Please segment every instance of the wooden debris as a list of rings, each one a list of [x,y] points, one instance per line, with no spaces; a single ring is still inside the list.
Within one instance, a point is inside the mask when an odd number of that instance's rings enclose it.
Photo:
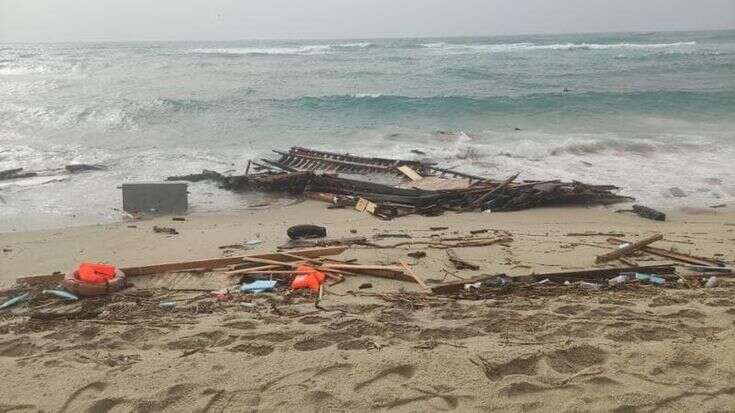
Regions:
[[[431,287],[431,291],[436,294],[452,294],[456,293],[461,292],[466,284],[473,284],[497,277],[496,275],[482,275],[484,276],[475,277],[470,279],[466,279],[459,281],[450,282],[444,283],[437,285]]]
[[[626,272],[633,273],[637,272],[662,275],[667,274],[673,274],[675,271],[675,267],[668,265],[653,265],[649,266],[643,266],[616,268],[596,269],[591,269],[574,271],[556,272],[535,274],[535,273],[525,276],[516,276],[511,278],[521,280],[541,280],[547,278],[557,281],[590,280],[596,280],[612,278]]]
[[[104,166],[100,165],[82,164],[70,164],[65,166],[65,170],[70,173],[76,173],[90,171],[102,171],[108,169]]]
[[[479,207],[493,195],[504,189],[520,175],[520,173],[516,173],[516,174],[510,177],[498,186],[483,194],[471,203],[471,207]]]
[[[375,215],[378,208],[376,204],[367,200],[363,198],[359,198],[357,203],[355,207],[356,210],[360,212],[368,212]]]
[[[633,205],[633,212],[644,218],[659,221],[666,221],[666,216],[664,213],[642,205]]]
[[[0,181],[3,180],[19,179],[23,178],[34,177],[38,175],[38,174],[34,172],[30,172],[24,173],[22,168],[16,168],[14,169],[0,171]]]
[[[170,176],[166,178],[166,181],[180,181],[197,182],[201,181],[208,180],[219,182],[223,181],[225,178],[225,176],[215,171],[207,170],[206,169],[201,172],[202,173],[179,176]]]
[[[624,233],[616,232],[584,232],[582,233],[567,233],[566,236],[582,237],[583,236],[607,236],[616,237],[625,236],[625,234]]]
[[[723,264],[720,260],[709,258],[698,257],[686,254],[669,251],[664,249],[647,246],[641,248],[641,251],[654,255],[667,258],[681,262],[697,265],[711,266],[714,267],[722,266]],[[607,241],[616,245],[621,245],[629,242],[621,239],[611,238]]]
[[[423,258],[427,256],[426,252],[422,251],[417,251],[415,252],[411,252],[407,254],[407,256],[418,259]]]
[[[404,174],[408,178],[412,181],[418,181],[424,178],[420,175],[409,166],[407,165],[403,165],[398,167],[397,166],[397,170]]]
[[[177,235],[180,233],[174,228],[168,227],[154,226],[153,228],[153,232],[158,233],[163,233],[171,235]]]
[[[369,242],[364,244],[366,246],[384,249],[391,249],[403,246],[428,245],[429,248],[443,249],[469,247],[477,247],[508,243],[513,241],[513,239],[509,237],[499,237],[501,238],[481,239],[476,240],[468,239],[465,241],[460,241],[455,243],[439,240],[441,241],[409,241],[388,245],[384,245],[372,243]]]
[[[191,269],[206,268],[223,268],[230,265],[243,264],[246,258],[258,258],[282,261],[299,261],[292,256],[281,253],[272,253],[270,254],[260,254],[249,256],[231,257],[192,261],[168,263],[137,267],[127,267],[119,269],[129,277],[163,274],[169,272]],[[301,257],[314,258],[338,255],[347,250],[349,247],[341,246],[308,249],[291,252]],[[22,284],[35,285],[49,283],[57,283],[63,280],[64,274],[59,272],[54,274],[49,275],[29,276],[16,278],[16,282]],[[279,266],[283,262],[278,262]]]
[[[420,285],[423,289],[428,290],[430,289],[425,283],[422,278],[415,273],[405,262],[401,261],[400,260],[400,264],[408,275],[414,279],[416,283]]]
[[[240,176],[227,176],[222,178],[222,188],[237,191],[257,190],[298,194],[305,194],[309,197],[330,203],[338,207],[354,206],[361,212],[366,211],[382,219],[391,219],[413,214],[435,216],[447,211],[464,211],[490,208],[494,211],[512,211],[548,205],[579,204],[605,204],[630,200],[630,198],[617,195],[612,192],[616,187],[608,185],[589,185],[578,182],[563,182],[556,180],[515,183],[518,173],[501,182],[436,167],[432,164],[394,159],[357,157],[353,155],[318,151],[301,148],[292,148],[289,152],[275,151],[282,156],[279,161],[268,161],[268,166],[254,163],[262,172]],[[399,169],[409,173],[413,178],[422,177],[421,181],[411,181],[417,184],[432,179],[440,181],[424,187],[404,187],[381,184],[365,180],[348,179],[336,176],[333,172],[403,174]],[[458,182],[445,185],[445,176],[455,177]]]
[[[454,265],[457,270],[463,270],[467,269],[475,271],[479,270],[480,267],[477,265],[462,259],[458,257],[454,251],[450,249],[447,249],[446,252],[450,261]]]
[[[633,252],[641,249],[649,244],[659,240],[663,239],[663,234],[657,234],[624,246],[617,248],[617,249],[606,254],[600,255],[596,257],[596,263],[601,263],[617,259]]]
[[[290,241],[286,244],[279,246],[278,249],[289,249],[313,247],[341,246],[358,245],[364,245],[367,241],[367,237],[346,237],[348,238],[324,239],[319,239],[309,240],[303,239]]]

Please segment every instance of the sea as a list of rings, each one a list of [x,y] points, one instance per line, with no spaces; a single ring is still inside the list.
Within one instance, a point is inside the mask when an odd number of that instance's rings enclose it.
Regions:
[[[361,155],[429,160],[450,168],[501,180],[520,171],[520,179],[559,179],[618,185],[623,193],[655,208],[704,207],[735,202],[735,31],[714,31],[443,38],[206,42],[59,43],[31,44],[0,43],[0,170],[19,168],[40,173],[38,177],[0,182],[0,233],[121,221],[121,183],[157,181],[171,175],[195,173],[205,169],[242,174],[249,160],[273,156],[272,150],[300,146]],[[255,203],[288,201],[261,194],[232,194],[207,181],[189,185],[192,212],[229,212],[246,210]],[[72,163],[101,164],[108,170],[68,175],[62,168]]]

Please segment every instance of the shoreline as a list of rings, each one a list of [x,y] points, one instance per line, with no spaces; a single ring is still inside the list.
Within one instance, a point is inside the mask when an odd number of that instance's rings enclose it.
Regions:
[[[7,285],[14,277],[39,273],[64,272],[83,261],[105,261],[121,266],[222,257],[223,251],[220,247],[256,239],[263,241],[249,251],[272,251],[287,241],[286,230],[289,226],[306,223],[327,226],[328,238],[373,235],[380,232],[400,231],[419,237],[431,235],[425,230],[433,226],[446,226],[450,229],[436,234],[464,234],[475,229],[499,229],[509,231],[514,239],[505,255],[513,256],[517,250],[523,250],[527,258],[513,258],[528,271],[549,268],[584,268],[595,263],[589,259],[602,248],[613,248],[601,236],[569,237],[566,233],[595,232],[621,232],[634,239],[647,233],[660,232],[675,242],[661,245],[704,256],[729,253],[719,243],[735,239],[735,215],[733,210],[691,210],[687,213],[670,212],[665,222],[646,220],[633,214],[613,212],[618,207],[568,207],[538,208],[519,212],[446,214],[436,217],[410,216],[386,222],[352,209],[327,209],[325,204],[308,200],[296,204],[228,214],[208,213],[185,215],[183,223],[166,216],[114,223],[21,232],[0,233],[0,246],[6,252],[0,253],[4,265],[0,266],[0,284]],[[596,242],[598,246],[578,245],[548,263],[544,262],[544,249],[559,251],[555,244],[563,244]],[[398,258],[407,251],[353,249],[357,255]],[[489,259],[485,269],[520,275],[518,271],[502,264],[499,259]],[[152,231],[154,225],[177,228],[179,235],[156,234]],[[482,258],[483,248],[462,249],[468,256]],[[497,254],[500,247],[490,247]]]

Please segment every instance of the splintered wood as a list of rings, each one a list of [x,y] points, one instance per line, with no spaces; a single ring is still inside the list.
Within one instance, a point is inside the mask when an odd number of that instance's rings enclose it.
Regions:
[[[277,161],[263,160],[267,165],[263,165],[253,162],[262,172],[237,176],[226,176],[208,171],[204,174],[170,178],[175,179],[210,179],[220,182],[223,188],[235,191],[246,191],[255,190],[299,194],[330,203],[338,207],[353,207],[362,212],[366,211],[381,219],[391,219],[414,214],[433,216],[449,211],[461,212],[477,210],[512,211],[549,205],[604,204],[629,201],[629,197],[621,196],[614,193],[618,188],[610,185],[590,185],[579,182],[562,182],[557,180],[516,182],[517,173],[502,181],[498,181],[438,167],[433,164],[410,160],[375,158],[306,149],[296,147],[287,152],[275,151],[282,157]],[[343,172],[353,174],[379,173],[404,178],[409,184],[391,185],[376,183],[373,179],[365,180],[349,179],[336,175]]]
[[[663,234],[656,234],[647,238],[625,245],[621,246],[614,250],[608,253],[600,255],[596,257],[596,263],[601,263],[614,260],[629,254],[633,252],[641,249],[650,244],[659,240],[663,239]]]

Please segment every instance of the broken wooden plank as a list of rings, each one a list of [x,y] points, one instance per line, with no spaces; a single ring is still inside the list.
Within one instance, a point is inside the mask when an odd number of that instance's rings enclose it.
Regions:
[[[634,272],[657,274],[673,274],[675,271],[675,267],[670,265],[653,265],[649,266],[644,266],[598,269],[592,269],[560,272],[542,273],[538,274],[534,273],[523,276],[512,276],[511,278],[515,280],[541,279],[548,278],[555,281],[594,279],[599,279],[617,276],[624,272],[636,273]]]
[[[363,198],[359,198],[357,203],[355,207],[356,210],[362,212],[368,212],[374,215],[375,214],[377,209],[377,205],[374,203],[368,200]]]
[[[409,267],[408,264],[402,261],[399,261],[399,262],[401,266],[405,271],[405,275],[406,274],[415,280],[415,282],[421,286],[424,290],[430,290],[430,288],[425,284],[424,280]]]
[[[505,180],[505,181],[496,187],[482,195],[474,201],[472,202],[471,207],[479,207],[483,201],[487,200],[490,196],[502,190],[512,183],[520,174],[519,172]]]
[[[423,177],[410,167],[406,165],[402,165],[402,166],[397,167],[397,170],[404,174],[404,175],[412,181],[418,181],[422,179],[423,179]]]
[[[629,254],[646,246],[656,241],[663,239],[663,235],[659,233],[641,240],[632,243],[618,248],[615,250],[605,254],[596,257],[596,263],[601,263],[617,259],[624,256]]]
[[[714,259],[703,258],[681,253],[678,253],[655,247],[646,246],[646,247],[641,248],[641,251],[651,254],[690,264],[719,267],[722,266],[722,262]],[[628,241],[614,238],[609,238],[607,241],[617,245],[628,243]]]
[[[448,256],[449,260],[454,266],[456,269],[461,270],[467,269],[477,271],[480,267],[477,265],[468,261],[462,259],[458,257],[454,251],[450,249],[447,249],[446,252]]]
[[[275,260],[281,259],[285,261],[294,261],[296,260],[281,253],[273,253],[271,254],[260,254],[251,256],[222,258],[192,261],[166,263],[146,266],[119,268],[129,277],[142,276],[190,269],[203,268],[219,268],[235,264],[241,264],[247,258],[255,258]],[[332,247],[317,248],[293,251],[294,254],[310,258],[338,255],[347,250],[347,246],[336,246]],[[65,276],[62,272],[58,274],[20,277],[15,280],[19,283],[25,283],[30,285],[57,282],[61,282]]]
[[[461,292],[466,284],[473,284],[497,277],[496,275],[484,275],[472,278],[464,280],[458,281],[449,282],[435,285],[430,288],[433,293],[438,294],[452,294],[456,293]]]

